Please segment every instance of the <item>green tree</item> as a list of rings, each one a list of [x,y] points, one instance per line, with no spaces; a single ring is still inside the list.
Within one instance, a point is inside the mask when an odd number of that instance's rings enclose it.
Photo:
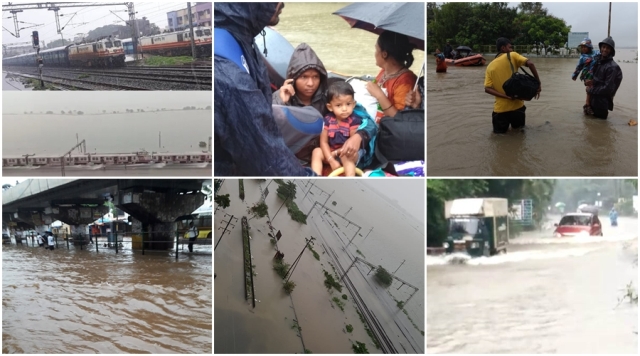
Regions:
[[[296,195],[296,188],[297,190],[296,184],[292,181],[290,180],[283,183],[284,184],[279,184],[279,186],[277,190],[277,193],[280,198],[284,200],[289,199],[289,201],[293,201],[295,199]]]
[[[230,201],[229,194],[224,194],[226,195],[216,195],[214,199],[214,200],[218,207],[224,209],[230,206]]]
[[[427,44],[427,51],[432,52],[437,47],[442,49],[448,39],[454,48],[458,45],[468,46],[477,51],[481,45],[494,44],[498,37],[515,38],[519,31],[512,25],[517,15],[517,9],[508,7],[507,2],[490,3],[452,2],[439,5],[435,3],[427,3],[427,27],[429,40]]]
[[[267,205],[263,202],[259,202],[255,204],[249,209],[249,213],[253,215],[253,217],[261,218],[267,215],[268,211],[268,209]]]
[[[451,41],[453,47],[460,45],[466,45],[479,52],[481,45],[494,45],[498,37],[505,37],[511,39],[514,44],[520,44],[531,45],[535,43],[543,42],[547,45],[554,45],[559,46],[566,42],[567,35],[571,28],[563,20],[549,14],[546,8],[540,3],[522,3],[516,7],[510,7],[507,2],[484,3],[460,2],[452,2],[443,4],[427,3],[427,30],[428,34],[427,51],[431,52],[438,48],[442,49],[447,40]]]
[[[427,246],[441,246],[442,242],[446,237],[447,223],[444,217],[444,201],[460,198],[489,197],[496,197],[507,198],[511,202],[522,199],[531,199],[533,203],[534,220],[537,224],[544,218],[548,206],[552,200],[555,184],[555,180],[533,179],[468,179],[458,180],[428,179],[427,184]]]

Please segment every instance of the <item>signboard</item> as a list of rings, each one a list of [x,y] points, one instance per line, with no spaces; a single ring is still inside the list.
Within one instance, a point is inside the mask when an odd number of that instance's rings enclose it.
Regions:
[[[512,205],[509,214],[512,221],[520,224],[526,226],[531,226],[533,223],[533,205],[531,199],[524,199],[519,201],[515,201]]]
[[[570,48],[576,48],[584,38],[589,38],[589,32],[569,32],[568,35],[567,47]]]

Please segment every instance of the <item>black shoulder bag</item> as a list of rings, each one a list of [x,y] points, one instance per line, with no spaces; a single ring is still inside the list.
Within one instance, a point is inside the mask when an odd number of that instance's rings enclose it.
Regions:
[[[522,100],[530,100],[536,96],[540,84],[538,80],[527,72],[521,66],[521,68],[525,75],[515,71],[514,67],[510,59],[510,55],[507,51],[507,58],[512,71],[512,77],[505,82],[502,87],[506,95],[510,97]]]

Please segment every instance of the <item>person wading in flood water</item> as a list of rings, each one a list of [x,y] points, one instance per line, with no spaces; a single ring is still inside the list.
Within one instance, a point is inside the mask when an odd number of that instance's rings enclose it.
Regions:
[[[189,243],[188,246],[189,252],[193,252],[193,244],[198,236],[199,233],[197,227],[195,227],[193,222],[191,222],[190,225],[188,232]]]
[[[494,108],[492,113],[493,133],[506,133],[511,125],[511,129],[519,129],[525,127],[525,113],[526,107],[523,100],[512,98],[506,95],[503,89],[503,85],[512,75],[512,71],[506,53],[509,53],[515,71],[517,72],[521,66],[527,66],[531,71],[540,84],[540,80],[535,65],[525,57],[512,50],[512,45],[509,39],[502,37],[497,40],[496,45],[498,52],[495,59],[488,65],[485,76],[484,91],[488,94],[495,96]],[[535,98],[538,99],[541,91],[541,83]]]
[[[593,72],[593,80],[585,80],[586,92],[590,94],[590,104],[594,117],[602,119],[607,119],[609,111],[613,111],[613,99],[621,83],[623,76],[620,68],[613,58],[615,55],[615,43],[611,37],[608,37],[599,43],[600,55],[594,56],[595,62]]]
[[[55,240],[54,235],[50,232],[48,232],[48,249],[50,250],[54,250]]]

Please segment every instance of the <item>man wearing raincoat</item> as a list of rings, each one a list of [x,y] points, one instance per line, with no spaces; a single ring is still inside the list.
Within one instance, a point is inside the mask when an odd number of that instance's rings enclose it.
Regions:
[[[584,85],[587,85],[586,90],[590,94],[590,105],[596,118],[607,119],[608,115],[608,111],[614,111],[613,99],[620,85],[623,78],[622,72],[620,68],[613,58],[615,55],[615,43],[611,37],[608,37],[599,43],[600,54],[594,57],[595,61],[593,69],[593,80],[586,80]]]
[[[272,94],[266,67],[254,43],[254,39],[266,25],[276,26],[284,3],[214,3],[214,28],[226,30],[236,40],[242,51],[242,60],[237,62],[214,53],[215,82],[214,105],[214,176],[236,176],[307,176],[314,175],[311,169],[303,167],[286,145],[274,120],[272,110]]]

